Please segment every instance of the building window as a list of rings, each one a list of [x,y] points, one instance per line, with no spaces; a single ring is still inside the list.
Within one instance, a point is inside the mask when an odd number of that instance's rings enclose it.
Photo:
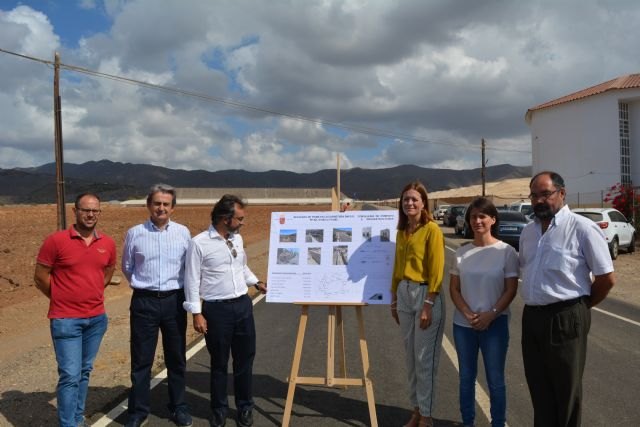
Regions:
[[[630,146],[629,123],[629,107],[627,103],[619,103],[619,127],[620,149],[621,185],[631,185],[631,159]]]

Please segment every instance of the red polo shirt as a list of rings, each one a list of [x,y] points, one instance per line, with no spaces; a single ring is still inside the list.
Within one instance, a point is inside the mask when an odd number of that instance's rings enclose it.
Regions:
[[[94,231],[94,238],[88,247],[73,226],[66,230],[56,232],[47,237],[42,246],[37,257],[37,263],[51,267],[51,294],[48,318],[84,318],[96,316],[104,313],[104,268],[115,265],[116,259],[116,250],[114,240],[108,236]]]

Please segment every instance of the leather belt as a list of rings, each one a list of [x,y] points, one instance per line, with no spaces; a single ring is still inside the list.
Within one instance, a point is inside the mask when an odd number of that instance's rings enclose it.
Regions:
[[[182,291],[182,289],[177,289],[166,291],[153,290],[141,289],[134,289],[134,295],[148,297],[160,298],[160,299],[169,297]]]
[[[583,300],[587,298],[586,296],[582,296],[574,299],[560,301],[553,303],[545,305],[528,305],[524,306],[528,309],[541,311],[544,310],[555,310],[568,307],[575,305],[579,303]]]
[[[241,296],[233,298],[227,299],[222,299],[206,300],[203,302],[210,303],[232,303],[240,301],[240,300],[246,296],[247,295],[241,295]]]

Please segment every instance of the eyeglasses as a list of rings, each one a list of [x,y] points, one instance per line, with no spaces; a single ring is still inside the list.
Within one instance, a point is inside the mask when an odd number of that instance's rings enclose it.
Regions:
[[[530,193],[528,197],[529,197],[530,200],[537,200],[541,199],[546,200],[554,194],[560,191],[562,189],[557,189],[554,191],[546,191],[539,194],[535,193]]]
[[[240,222],[242,223],[243,221],[244,223],[245,217],[233,217],[233,219],[235,219]]]
[[[230,250],[233,257],[236,258],[237,256],[237,252],[233,244],[229,239],[225,240],[227,245]]]
[[[96,215],[98,215],[102,212],[101,211],[100,209],[94,209],[80,208],[76,208],[77,211],[81,213],[86,215],[92,213],[90,214]]]

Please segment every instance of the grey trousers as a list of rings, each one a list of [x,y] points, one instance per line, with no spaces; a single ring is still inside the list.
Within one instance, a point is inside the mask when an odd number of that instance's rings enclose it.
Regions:
[[[420,329],[420,317],[425,299],[428,294],[428,286],[422,286],[417,283],[403,280],[399,283],[397,291],[397,309],[401,331],[405,346],[407,371],[409,386],[409,396],[413,407],[418,407],[422,416],[432,416],[435,397],[434,391],[436,376],[440,355],[445,323],[445,307],[443,299],[439,294],[436,298],[432,310],[432,323],[425,329]]]

